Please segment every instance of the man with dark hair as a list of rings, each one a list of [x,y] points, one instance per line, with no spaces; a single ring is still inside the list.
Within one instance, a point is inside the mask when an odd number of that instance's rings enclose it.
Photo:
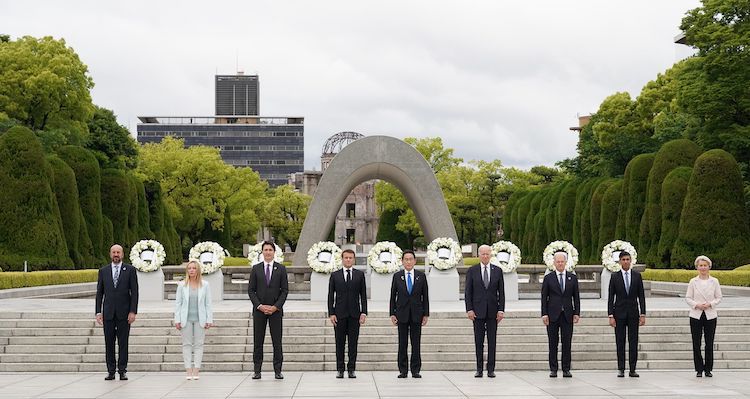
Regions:
[[[427,324],[429,316],[428,284],[425,273],[414,269],[416,258],[414,252],[410,250],[403,250],[402,261],[404,269],[394,274],[392,282],[389,309],[392,323],[398,326],[398,363],[399,373],[398,378],[407,378],[407,372],[411,370],[413,378],[421,378],[420,372],[421,368],[421,327]],[[408,361],[407,350],[408,340],[412,342],[411,366]]]
[[[638,327],[645,325],[646,306],[645,301],[645,295],[642,278],[639,272],[631,269],[631,255],[625,251],[619,253],[619,262],[622,269],[620,273],[613,273],[610,280],[608,302],[608,311],[609,325],[615,328],[618,368],[618,377],[624,377],[625,361],[625,340],[627,335],[629,346],[629,377],[639,377],[636,368],[638,353]]]
[[[266,325],[269,324],[273,348],[273,366],[276,380],[285,378],[281,372],[283,360],[282,341],[282,329],[283,307],[288,294],[288,279],[285,266],[274,261],[275,249],[275,243],[265,241],[262,245],[263,262],[254,265],[249,277],[248,294],[253,306],[252,319],[253,317],[254,350],[253,354],[254,372],[253,379],[260,379],[263,356],[263,346],[265,337]]]
[[[355,254],[353,250],[347,249],[342,252],[343,268],[339,271],[331,273],[329,281],[328,302],[328,310],[329,318],[334,327],[335,333],[337,373],[336,378],[343,378],[344,372],[344,349],[348,337],[349,344],[347,369],[349,378],[357,378],[355,374],[358,338],[360,326],[365,324],[367,312],[367,298],[365,278],[365,273],[354,268]]]

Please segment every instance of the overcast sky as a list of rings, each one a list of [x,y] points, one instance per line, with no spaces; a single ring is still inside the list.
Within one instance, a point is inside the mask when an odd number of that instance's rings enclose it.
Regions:
[[[237,68],[260,76],[260,111],[265,116],[303,116],[305,120],[305,167],[320,169],[319,158],[324,140],[339,131],[356,131],[365,135],[384,134],[400,138],[438,136],[463,159],[501,160],[505,165],[526,168],[575,156],[576,134],[567,129],[577,124],[577,114],[593,113],[606,96],[618,91],[629,91],[634,98],[645,83],[691,52],[686,47],[672,44],[686,10],[699,6],[698,0],[556,1],[242,1],[43,1],[25,0],[0,3],[0,34],[63,37],[87,65],[95,83],[93,101],[114,111],[135,136],[138,115],[212,115],[214,110],[214,74],[233,74]]]

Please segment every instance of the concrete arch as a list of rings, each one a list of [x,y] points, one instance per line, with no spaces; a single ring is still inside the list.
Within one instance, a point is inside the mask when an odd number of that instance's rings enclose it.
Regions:
[[[457,240],[457,234],[440,186],[430,166],[423,157],[414,147],[396,138],[385,136],[368,136],[355,141],[345,147],[334,158],[324,173],[316,190],[302,230],[293,261],[294,265],[307,265],[307,251],[316,242],[326,240],[337,213],[346,197],[355,186],[367,180],[380,179],[394,184],[404,195],[428,241],[438,237],[450,237]]]

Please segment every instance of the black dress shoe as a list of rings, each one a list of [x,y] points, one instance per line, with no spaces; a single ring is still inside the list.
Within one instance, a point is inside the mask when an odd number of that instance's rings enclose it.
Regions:
[[[491,378],[495,378],[496,376],[494,372],[495,371],[488,371],[487,374],[488,377]]]
[[[701,378],[702,376],[702,372],[697,372],[696,375],[697,378]]]
[[[348,372],[348,378],[356,378],[356,374],[355,371],[351,370],[349,371]]]
[[[261,379],[261,372],[254,372],[253,377],[252,375],[252,379]]]
[[[564,370],[563,373],[563,377],[566,378],[571,378],[572,376],[572,374],[568,371]]]
[[[550,371],[549,376],[551,378],[557,378],[557,371]]]
[[[122,380],[128,380],[127,374],[126,372],[122,372],[121,374],[120,372],[119,379]]]
[[[475,375],[473,376],[476,378],[482,378],[483,376],[483,372],[481,371],[476,371]]]
[[[337,371],[336,378],[340,378],[338,379],[344,378],[344,372],[342,371]]]
[[[712,374],[711,371],[705,371],[705,376],[710,378],[711,376],[712,378]]]
[[[422,378],[421,375],[422,374],[416,373],[412,373],[412,378]]]
[[[115,380],[115,374],[113,373],[108,374],[105,378],[105,380],[109,381],[111,380]]]
[[[634,371],[630,371],[629,373],[629,377],[633,377],[635,378],[639,377],[639,374],[638,373]]]
[[[618,370],[618,372],[617,377],[622,378],[624,378],[624,370]]]
[[[407,378],[407,373],[400,373],[397,378]]]
[[[276,372],[275,375],[275,379],[284,379],[284,377],[282,373],[280,372]]]

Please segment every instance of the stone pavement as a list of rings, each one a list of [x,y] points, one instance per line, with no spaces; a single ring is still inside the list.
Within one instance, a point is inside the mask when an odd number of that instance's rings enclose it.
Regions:
[[[716,371],[713,378],[697,378],[690,371],[643,371],[640,378],[617,378],[614,371],[575,371],[572,379],[550,379],[546,372],[524,371],[498,372],[496,379],[474,378],[472,372],[424,372],[421,380],[396,378],[396,372],[360,372],[357,379],[336,379],[333,372],[288,372],[283,381],[274,380],[271,372],[264,373],[262,380],[251,380],[249,373],[204,373],[199,381],[186,381],[182,373],[129,373],[130,381],[103,381],[104,373],[0,374],[0,395],[3,399],[26,398],[233,398],[402,398],[427,397],[431,399],[448,398],[486,398],[499,397],[530,398],[629,398],[750,397],[750,370]]]

